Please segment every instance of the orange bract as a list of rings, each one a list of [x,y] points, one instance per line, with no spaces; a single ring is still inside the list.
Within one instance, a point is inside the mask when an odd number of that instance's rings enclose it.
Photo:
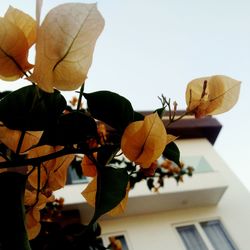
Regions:
[[[29,49],[35,42],[36,40],[36,22],[32,17],[25,13],[17,9],[10,6],[5,14],[4,18],[6,19],[18,27],[23,33],[27,40]]]
[[[83,174],[84,176],[95,177],[97,174],[97,172],[95,164],[85,155],[84,155],[81,165]],[[98,153],[94,153],[95,158],[97,154]]]
[[[75,156],[72,154],[68,155],[67,155],[56,158],[55,166],[54,167],[50,174],[48,182],[48,187],[52,189],[54,191],[59,189],[65,186],[67,178],[67,174],[68,168],[70,165]]]
[[[30,240],[36,237],[40,231],[41,227],[40,222],[40,210],[44,208],[47,202],[47,197],[42,194],[39,194],[37,203],[36,200],[36,192],[34,191],[32,192],[26,189],[25,192],[24,204],[30,206],[30,207],[26,213],[26,226],[29,240]]]
[[[129,160],[133,161],[137,164],[141,165],[142,167],[147,168],[151,166],[151,163],[155,161],[162,153],[167,143],[167,135],[165,127],[162,121],[156,112],[145,117],[144,121],[139,121],[133,122],[126,128],[122,137],[121,144],[121,148],[124,154]]]
[[[52,170],[55,165],[56,160],[54,159],[47,161],[42,163],[40,166],[40,188],[43,188],[49,177],[49,174]],[[50,154],[55,152],[54,147],[47,145],[43,145],[45,146],[36,147],[29,151],[28,158],[33,158],[42,156]],[[38,173],[38,169],[37,168],[29,175],[28,179],[28,182],[35,188],[39,187],[38,186],[38,176],[37,178]]]
[[[87,77],[87,73],[92,62],[92,58],[95,44],[98,37],[102,30],[105,22],[94,4],[68,3],[59,6],[51,10],[38,30],[38,35],[36,47],[36,57],[34,71],[29,79],[37,83],[40,88],[48,92],[53,92],[53,87],[62,90],[74,90],[81,86]]]
[[[0,18],[0,66],[1,64],[0,73],[0,78],[4,80],[10,81],[15,80],[23,76],[25,72],[31,69],[34,65],[29,64],[27,60],[28,56],[29,44],[22,30],[16,25],[11,22],[6,18]]]
[[[67,155],[43,162],[40,166],[40,188],[43,188],[46,183],[46,187],[54,191],[59,189],[63,187],[65,185],[67,177],[67,171],[70,164],[74,158],[74,154],[68,155]],[[45,146],[38,147],[31,150],[28,155],[29,158],[33,158],[42,156],[57,152],[58,151],[63,148],[61,146],[51,147],[53,146],[43,145]],[[38,170],[36,168],[29,176],[28,180],[31,185],[35,188],[38,186],[37,179]]]
[[[240,90],[240,82],[229,77],[221,75],[215,75],[217,76],[206,77],[195,79],[190,82],[187,87],[186,92],[186,96],[187,110],[195,114],[196,117],[199,118],[208,115],[213,115],[223,113],[231,109],[236,103],[238,99]]]
[[[21,136],[21,131],[17,130],[13,130],[8,128],[4,126],[0,126],[0,139],[3,144],[4,144],[13,151],[16,152],[18,146],[19,140]],[[43,132],[41,131],[26,131],[20,151],[22,153],[29,149],[30,148],[34,145],[38,143]]]

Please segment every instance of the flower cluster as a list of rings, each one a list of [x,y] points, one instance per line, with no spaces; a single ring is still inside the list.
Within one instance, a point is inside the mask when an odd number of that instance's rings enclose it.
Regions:
[[[161,101],[162,107],[151,114],[145,116],[135,111],[130,101],[116,93],[108,91],[84,92],[85,81],[92,59],[96,41],[104,26],[104,21],[95,4],[71,3],[63,4],[56,7],[49,12],[41,24],[39,20],[41,1],[37,0],[37,21],[20,10],[10,7],[0,21],[0,79],[11,81],[24,77],[27,81],[27,86],[1,96],[0,104],[0,167],[1,173],[12,172],[27,176],[24,204],[26,208],[26,223],[29,239],[36,237],[40,229],[40,210],[45,207],[46,203],[53,200],[52,192],[66,185],[67,170],[76,155],[83,155],[81,164],[84,175],[94,178],[82,193],[85,198],[95,209],[90,225],[94,223],[99,217],[106,213],[114,215],[123,211],[127,202],[132,176],[137,175],[151,178],[160,173],[160,187],[164,176],[170,176],[182,178],[183,173],[192,174],[191,168],[185,172],[181,163],[178,148],[174,142],[176,137],[167,133],[167,126],[188,114],[194,114],[197,118],[213,114],[217,114],[227,111],[233,107],[239,97],[240,82],[226,76],[220,75],[195,79],[188,84],[186,92],[187,109],[181,117],[175,118],[177,103],[173,104],[173,112],[171,103],[163,95]],[[67,109],[66,101],[60,91],[67,90],[77,90],[80,86],[79,97],[70,103],[77,109]],[[118,167],[111,164],[118,154],[123,154],[132,165],[126,164]],[[34,43],[36,47],[35,65],[31,65],[28,61],[29,50]],[[161,167],[156,161],[162,154],[167,159],[175,163],[175,167],[165,162]],[[167,125],[163,123],[161,116],[165,109],[169,109],[169,120]],[[81,101],[84,96],[88,108],[82,108]],[[109,136],[105,126],[107,126],[113,131]],[[159,172],[159,168],[165,168],[165,172]]]

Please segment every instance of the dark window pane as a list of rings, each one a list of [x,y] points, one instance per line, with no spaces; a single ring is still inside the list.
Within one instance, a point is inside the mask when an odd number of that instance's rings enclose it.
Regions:
[[[211,243],[215,249],[216,250],[237,250],[237,249],[235,245],[229,235],[226,231],[222,224],[219,220],[214,220],[212,221],[204,222],[200,223],[202,227],[205,232]]]
[[[183,242],[187,250],[208,250],[208,249],[205,244],[198,232],[194,225],[187,225],[189,226],[185,226],[177,227],[177,230],[180,235]]]

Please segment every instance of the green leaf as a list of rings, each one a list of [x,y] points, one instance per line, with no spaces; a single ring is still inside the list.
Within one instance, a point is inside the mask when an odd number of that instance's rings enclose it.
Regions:
[[[96,200],[95,209],[94,220],[96,220],[102,215],[114,208],[122,201],[126,194],[126,190],[129,179],[128,173],[127,173],[126,169],[122,168],[121,169],[117,169],[110,167],[104,167],[98,174],[97,181],[97,185]]]
[[[11,93],[11,91],[2,91],[4,92],[0,92],[0,99],[1,99],[7,95]]]
[[[40,140],[39,145],[46,144],[55,146],[56,145],[70,145],[75,144],[82,143],[86,141],[86,139],[92,138],[96,138],[98,134],[97,133],[97,126],[95,120],[91,117],[84,114],[85,113],[75,111],[73,112],[61,115],[57,122],[54,126],[47,130],[45,130]]]
[[[165,107],[161,107],[163,108],[159,108],[154,111],[154,113],[157,112],[160,118],[162,118],[165,112]]]
[[[36,86],[30,85],[19,89],[8,94],[0,100],[0,119],[5,125],[7,127],[11,129],[36,131],[43,130],[51,126],[51,125],[63,111],[66,106],[66,102],[64,98],[59,91],[55,90],[54,93],[48,93],[41,90]]]
[[[98,152],[97,153],[97,160],[101,165],[106,166],[114,157],[119,150],[120,148],[119,146],[110,144],[106,144],[99,148]]]
[[[145,116],[140,113],[135,111],[134,112],[134,117],[133,121],[140,121],[144,120],[145,117],[143,117]]]
[[[127,99],[120,95],[113,92],[107,91],[97,91],[89,94],[85,93],[83,94],[87,101],[88,109],[93,117],[107,124],[121,132],[126,128],[128,124],[134,120],[134,113],[133,108],[131,104]]]
[[[172,161],[178,165],[179,167],[180,165],[180,152],[177,146],[174,142],[172,142],[168,144],[167,145],[164,150],[162,154],[164,157]]]

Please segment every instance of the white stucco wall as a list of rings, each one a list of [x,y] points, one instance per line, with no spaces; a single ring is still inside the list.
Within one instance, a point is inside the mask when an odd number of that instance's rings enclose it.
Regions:
[[[177,142],[183,156],[188,155],[204,155],[214,170],[219,172],[229,185],[226,191],[220,201],[216,206],[211,206],[181,209],[151,214],[139,215],[117,219],[101,220],[102,234],[126,231],[133,250],[164,250],[168,249],[173,250],[184,249],[174,227],[178,223],[194,222],[215,219],[220,219],[236,244],[240,250],[250,250],[250,239],[249,235],[250,225],[250,194],[239,181],[236,176],[232,173],[225,163],[219,156],[209,142],[205,139],[196,139],[192,140],[180,140]],[[192,178],[197,178],[203,174],[198,174]],[[141,206],[147,206],[147,204],[141,204]],[[187,181],[192,182],[192,179]]]

